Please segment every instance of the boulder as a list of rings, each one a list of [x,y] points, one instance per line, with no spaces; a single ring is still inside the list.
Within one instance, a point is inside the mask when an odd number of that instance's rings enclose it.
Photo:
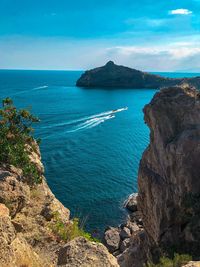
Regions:
[[[91,242],[82,237],[79,237],[69,242],[63,247],[59,250],[58,259],[58,261],[57,266],[70,267],[119,267],[119,266],[115,257],[111,255],[108,251],[103,245],[99,243]]]
[[[131,232],[129,228],[125,227],[124,228],[120,230],[120,238],[123,240],[127,238],[130,238],[131,236]]]
[[[138,193],[133,193],[135,194],[131,194],[125,202],[124,205],[124,207],[128,209],[128,210],[132,212],[136,212],[137,210],[137,199]]]
[[[119,229],[117,228],[110,227],[106,232],[105,230],[104,237],[104,242],[109,251],[112,253],[119,249],[120,245],[120,236]]]
[[[127,240],[125,239],[122,243],[120,247],[122,251],[122,252],[118,257],[117,255],[118,264],[122,267],[144,267],[147,259],[148,254],[147,239],[146,233],[142,230],[141,231],[134,235],[130,238]]]
[[[130,231],[131,234],[136,232],[140,230],[141,228],[142,227],[138,227],[141,225],[137,226],[139,225],[134,222],[132,222],[128,220],[126,224],[126,226]]]

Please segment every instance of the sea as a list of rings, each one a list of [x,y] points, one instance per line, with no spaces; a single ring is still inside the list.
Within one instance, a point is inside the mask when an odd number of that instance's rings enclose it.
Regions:
[[[125,199],[132,193],[137,191],[137,181],[138,167],[142,154],[149,142],[149,130],[143,119],[143,107],[150,102],[157,89],[106,89],[102,88],[88,89],[75,87],[76,81],[83,72],[79,71],[42,71],[20,70],[0,70],[0,100],[10,96],[18,108],[27,108],[42,121],[35,126],[35,137],[41,138],[41,147],[42,161],[45,167],[45,174],[48,184],[55,195],[71,212],[71,217],[79,217],[81,223],[85,225],[87,231],[101,235],[107,226],[116,226],[125,220],[127,213],[123,206]],[[168,77],[189,77],[200,76],[196,73],[155,73]]]

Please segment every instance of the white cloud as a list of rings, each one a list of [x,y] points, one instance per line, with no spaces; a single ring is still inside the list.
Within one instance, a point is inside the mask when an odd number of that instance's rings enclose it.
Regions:
[[[181,8],[182,9],[178,9],[172,10],[168,13],[170,14],[173,15],[188,15],[192,14],[192,10],[191,12],[190,10]]]
[[[118,63],[123,65],[127,65],[134,68],[149,71],[173,71],[186,69],[190,70],[194,69],[196,70],[200,69],[200,48],[193,43],[180,42],[176,42],[168,45],[163,46],[159,45],[155,46],[118,46],[107,48],[107,55],[109,56]]]
[[[200,73],[200,35],[187,35],[181,37],[171,38],[160,40],[151,40],[147,43],[136,42],[132,41],[132,45],[125,45],[126,42],[121,42],[117,39],[109,40],[77,40],[61,38],[23,38],[19,36],[0,38],[0,68],[4,68],[37,69],[90,69],[99,66],[104,65],[108,60],[112,60],[118,64],[123,65],[142,70],[149,71],[172,71],[181,70]]]

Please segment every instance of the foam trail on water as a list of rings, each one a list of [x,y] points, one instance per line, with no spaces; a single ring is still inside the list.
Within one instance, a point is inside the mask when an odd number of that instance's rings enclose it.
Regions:
[[[48,87],[46,84],[45,86],[41,86],[30,89],[25,90],[18,92],[14,94],[12,94],[12,96],[19,95],[25,93],[29,93],[30,91],[34,91],[46,88],[48,88]]]
[[[110,115],[102,117],[89,120],[88,121],[87,123],[83,123],[79,125],[78,126],[76,129],[68,131],[69,132],[74,132],[85,129],[89,129],[94,127],[102,123],[107,120],[111,119],[115,117],[115,115]]]
[[[116,113],[124,111],[128,109],[128,107],[124,107],[126,108],[115,109],[117,110],[112,110],[104,112],[89,116],[85,117],[75,120],[73,120],[66,122],[54,124],[48,126],[40,127],[43,128],[47,129],[49,128],[65,126],[69,125],[74,124],[85,121],[84,124],[87,124],[92,119],[93,119],[97,120],[99,117],[102,118],[107,115],[111,115]]]
[[[41,86],[33,88],[31,91],[36,90],[47,88],[49,87],[46,85],[43,86]]]
[[[66,122],[54,124],[47,126],[41,127],[44,128],[51,128],[55,127],[66,126],[68,125],[77,123],[85,121],[84,123],[86,123],[86,121],[89,121],[91,119],[96,119],[100,117],[102,117],[106,115],[109,115],[113,113],[113,111],[108,111],[106,112],[105,112],[89,116],[85,117],[75,120],[73,120]]]
[[[114,118],[115,118],[115,115],[111,115],[113,116],[106,117],[102,119],[100,119],[100,120],[95,122],[87,127],[87,129],[93,128],[94,127],[106,121],[107,120]]]

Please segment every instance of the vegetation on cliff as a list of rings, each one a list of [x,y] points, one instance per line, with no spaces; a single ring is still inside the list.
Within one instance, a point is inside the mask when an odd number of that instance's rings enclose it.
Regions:
[[[35,117],[27,110],[23,109],[19,110],[14,106],[13,101],[9,98],[7,98],[2,101],[2,107],[0,110],[0,162],[6,164],[12,165],[22,169],[24,177],[26,177],[26,181],[30,184],[41,183],[41,176],[35,164],[31,161],[29,156],[31,152],[37,150],[36,145],[32,135],[33,131],[32,124],[39,122],[39,119]]]
[[[186,264],[193,259],[192,258],[192,257],[186,254],[178,255],[180,254],[175,253],[173,259],[172,259],[165,257],[161,257],[159,263],[157,264],[149,263],[148,262],[147,267],[180,267]]]
[[[97,242],[99,242],[99,240],[95,238],[93,238],[91,234],[87,232],[82,228],[85,226],[81,226],[80,223],[79,218],[73,218],[73,220],[71,221],[62,222],[64,221],[60,218],[58,213],[55,213],[54,216],[54,221],[50,223],[50,227],[53,232],[57,237],[66,242],[68,242],[72,240],[77,237],[83,237],[90,241]]]

